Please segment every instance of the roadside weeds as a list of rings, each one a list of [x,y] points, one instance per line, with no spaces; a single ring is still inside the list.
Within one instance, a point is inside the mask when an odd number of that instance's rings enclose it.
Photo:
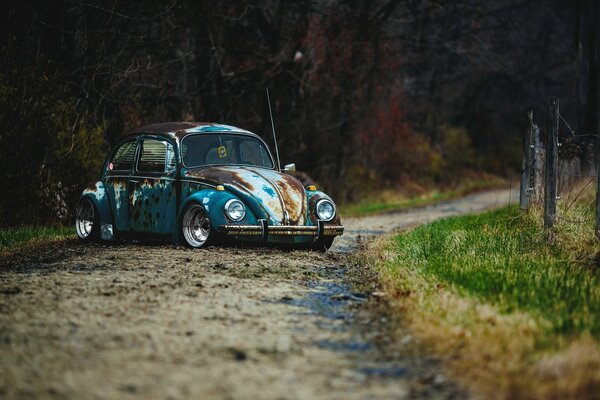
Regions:
[[[375,272],[389,301],[391,312],[402,317],[405,325],[424,346],[440,357],[449,375],[470,390],[487,398],[500,399],[600,399],[600,346],[590,333],[556,334],[550,331],[551,323],[535,313],[502,309],[493,304],[459,290],[453,285],[429,275],[425,276],[416,268],[392,268],[397,258],[392,235],[386,235],[366,244],[362,252],[358,252],[356,262],[363,269]]]

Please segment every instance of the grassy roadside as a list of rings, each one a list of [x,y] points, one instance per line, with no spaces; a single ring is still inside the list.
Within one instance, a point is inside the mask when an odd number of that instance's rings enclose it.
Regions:
[[[385,238],[370,244],[359,261],[376,270],[383,286],[390,295],[391,303],[401,314],[414,332],[443,359],[454,377],[490,398],[600,398],[600,279],[597,259],[580,257],[596,246],[591,239],[586,243],[563,240],[551,245],[547,244],[537,215],[520,213],[514,206],[475,216],[456,217],[419,227],[407,233]]]
[[[428,191],[423,192],[417,195],[412,194],[406,195],[395,190],[382,190],[355,203],[343,204],[340,207],[340,212],[343,216],[352,217],[395,211],[430,205],[442,201],[450,200],[456,198],[480,191],[508,186],[508,181],[502,178],[491,176],[485,176],[485,178],[464,178],[457,184],[445,189]]]
[[[44,242],[56,241],[76,237],[74,227],[70,226],[62,227],[30,227],[4,228],[0,229],[0,254],[4,254],[18,250],[22,250],[28,246]]]

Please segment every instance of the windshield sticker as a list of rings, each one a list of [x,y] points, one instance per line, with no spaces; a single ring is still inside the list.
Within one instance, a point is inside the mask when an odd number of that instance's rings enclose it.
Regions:
[[[225,146],[221,146],[217,148],[217,151],[219,158],[223,158],[227,157],[227,151]]]

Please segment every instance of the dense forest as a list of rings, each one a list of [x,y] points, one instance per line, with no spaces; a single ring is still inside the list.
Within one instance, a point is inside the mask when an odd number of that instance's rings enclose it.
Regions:
[[[184,120],[217,121],[253,130],[272,144],[265,88],[270,88],[282,162],[294,162],[341,202],[357,200],[367,192],[383,187],[423,187],[446,184],[472,171],[504,175],[519,169],[524,112],[533,106],[538,124],[544,128],[547,96],[560,96],[562,113],[579,132],[598,132],[600,95],[599,6],[597,1],[524,0],[355,0],[147,1],[97,0],[9,1],[0,17],[0,163],[1,171],[0,226],[68,222],[80,191],[97,177],[109,146],[135,127],[156,122]]]

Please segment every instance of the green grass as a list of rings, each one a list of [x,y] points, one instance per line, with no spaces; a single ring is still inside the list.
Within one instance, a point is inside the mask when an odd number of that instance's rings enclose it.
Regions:
[[[0,251],[7,250],[34,242],[58,240],[66,238],[75,238],[75,232],[74,227],[70,226],[65,227],[29,227],[7,228],[0,229]]]
[[[432,191],[418,195],[408,196],[404,196],[396,191],[392,190],[384,190],[373,194],[357,202],[341,205],[340,212],[343,216],[361,216],[402,210],[415,207],[425,206],[452,199],[477,191],[482,190],[507,186],[507,180],[491,176],[484,179],[473,179],[465,178],[458,184],[450,188],[443,189],[439,191]]]
[[[596,339],[600,338],[600,277],[596,268],[575,263],[567,249],[547,244],[538,222],[532,216],[519,212],[516,207],[509,207],[480,215],[450,218],[420,227],[408,233],[394,237],[395,257],[386,267],[393,277],[416,273],[429,281],[447,284],[461,295],[474,296],[496,306],[503,312],[518,310],[527,312],[540,320],[545,328],[557,334],[576,334],[589,331]]]
[[[370,200],[348,205],[341,206],[341,214],[345,216],[357,216],[381,213],[406,209],[414,207],[429,205],[438,202],[454,198],[460,195],[455,191],[448,191],[443,193],[435,192],[406,199],[390,200],[384,200],[380,201],[376,200]]]

